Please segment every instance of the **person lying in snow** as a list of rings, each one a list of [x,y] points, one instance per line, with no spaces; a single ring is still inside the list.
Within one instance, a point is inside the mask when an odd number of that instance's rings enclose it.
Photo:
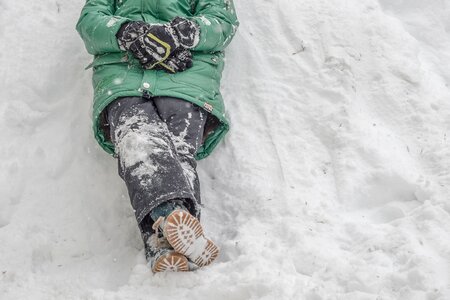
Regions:
[[[146,256],[154,272],[171,271],[187,271],[208,265],[217,258],[219,251],[218,246],[204,236],[203,229],[199,221],[201,204],[199,180],[196,170],[196,161],[208,156],[228,131],[229,126],[219,88],[224,62],[224,49],[229,44],[237,29],[238,22],[232,0],[87,0],[76,27],[84,42],[88,52],[96,57],[92,63],[94,95],[93,116],[95,137],[103,149],[117,157],[119,174],[125,182],[145,246]]]

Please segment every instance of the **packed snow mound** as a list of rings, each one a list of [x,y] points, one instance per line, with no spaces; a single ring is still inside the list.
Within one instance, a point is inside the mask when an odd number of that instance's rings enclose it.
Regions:
[[[125,188],[117,174],[115,160],[100,150],[92,136],[90,113],[92,99],[91,72],[83,69],[91,60],[74,28],[84,1],[40,1],[0,1],[0,98],[0,299],[299,299],[316,300],[325,299],[450,299],[450,88],[450,6],[446,1],[360,0],[336,1],[314,0],[234,0],[242,26],[227,52],[227,64],[223,80],[223,90],[233,127],[226,140],[210,158],[200,162],[199,169],[204,201],[203,222],[208,235],[220,244],[221,255],[216,264],[193,273],[152,275],[145,263],[143,248]]]

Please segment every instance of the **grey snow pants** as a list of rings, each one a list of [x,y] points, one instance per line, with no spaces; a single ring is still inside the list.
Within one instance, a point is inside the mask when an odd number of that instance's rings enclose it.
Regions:
[[[107,107],[107,118],[110,128],[111,141],[115,144],[118,163],[119,174],[126,184],[133,209],[142,233],[147,234],[153,222],[149,217],[149,212],[163,203],[171,200],[182,201],[183,205],[194,215],[199,217],[200,211],[199,206],[201,202],[199,181],[196,169],[197,164],[194,156],[202,141],[207,114],[203,109],[185,100],[168,97],[145,98],[141,97],[124,97],[116,100]]]

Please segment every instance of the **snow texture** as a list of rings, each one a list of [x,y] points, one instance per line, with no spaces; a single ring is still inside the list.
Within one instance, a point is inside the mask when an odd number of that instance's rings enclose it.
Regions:
[[[202,221],[209,236],[221,246],[221,255],[215,264],[192,273],[152,275],[144,260],[143,247],[124,185],[117,174],[115,161],[99,149],[92,136],[90,114],[92,97],[91,72],[83,69],[91,60],[74,28],[84,1],[43,1],[0,0],[0,156],[0,299],[243,299],[365,299],[389,300],[450,299],[450,101],[450,5],[448,1],[357,0],[337,1],[311,0],[235,0],[241,26],[227,53],[227,65],[223,80],[223,90],[233,127],[226,140],[211,157],[199,163],[204,205]]]
[[[121,168],[124,170],[137,166],[131,173],[132,176],[137,176],[142,186],[152,185],[153,175],[158,170],[158,166],[154,164],[149,153],[163,153],[163,151],[172,150],[167,141],[163,138],[165,130],[167,132],[167,127],[153,122],[149,122],[148,118],[143,110],[137,110],[131,118],[125,115],[120,118],[120,123],[115,132],[115,141],[117,141],[116,152],[120,158]],[[170,156],[174,156],[173,152],[169,152]]]

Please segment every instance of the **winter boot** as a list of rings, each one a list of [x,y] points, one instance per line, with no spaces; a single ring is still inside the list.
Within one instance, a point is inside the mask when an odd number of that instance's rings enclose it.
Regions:
[[[198,219],[193,216],[186,210],[180,209],[176,209],[165,218],[161,217],[154,224],[155,228],[159,227],[162,229],[163,235],[176,252],[185,256],[199,267],[202,267],[210,264],[218,257],[219,249],[212,241],[204,236],[203,229]]]
[[[191,268],[187,258],[183,254],[176,253],[164,237],[158,237],[158,233],[154,233],[156,234],[151,235],[146,244],[146,257],[154,273],[161,272],[182,272],[189,271]]]

